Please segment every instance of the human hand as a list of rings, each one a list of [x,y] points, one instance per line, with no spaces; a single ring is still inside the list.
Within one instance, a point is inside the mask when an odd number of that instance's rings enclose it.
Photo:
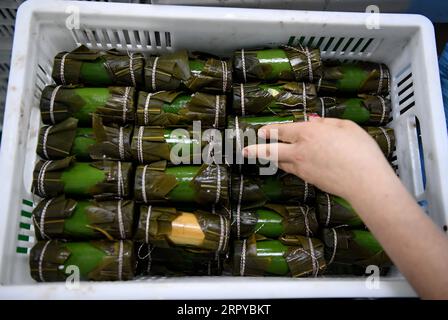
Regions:
[[[259,129],[259,135],[265,139],[275,135],[274,129],[278,130],[279,143],[252,145],[243,149],[243,154],[253,157],[257,156],[274,160],[278,155],[278,166],[285,171],[296,175],[325,191],[345,198],[352,206],[389,255],[396,266],[423,298],[448,299],[448,279],[446,271],[448,263],[448,242],[446,236],[422,210],[395,174],[374,140],[360,127],[351,121],[335,119],[310,118],[310,122],[269,125]]]
[[[353,196],[362,192],[367,192],[375,185],[376,181],[385,181],[384,177],[391,176],[395,177],[394,173],[377,144],[363,129],[351,121],[327,118],[310,117],[310,122],[268,125],[261,128],[258,133],[261,138],[269,139],[274,136],[272,130],[278,130],[278,143],[252,145],[244,148],[243,153],[246,157],[255,157],[276,160],[280,169],[298,176],[322,190],[345,198],[350,201]]]

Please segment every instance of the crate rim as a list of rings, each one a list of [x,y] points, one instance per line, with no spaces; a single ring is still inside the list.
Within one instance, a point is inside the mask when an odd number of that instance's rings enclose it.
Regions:
[[[277,299],[300,298],[351,298],[362,297],[377,298],[387,296],[415,297],[416,293],[404,279],[386,279],[378,282],[378,287],[374,288],[367,286],[368,279],[352,278],[298,278],[294,279],[282,277],[278,278],[272,277],[238,277],[221,276],[217,277],[200,277],[154,278],[150,281],[135,280],[124,282],[82,282],[77,289],[67,289],[64,283],[37,283],[32,285],[10,286],[0,286],[0,299],[10,299],[14,298],[27,299],[71,299],[75,300],[84,299],[135,299],[168,300],[185,299],[194,300],[209,299],[213,300],[220,299]],[[352,287],[352,293],[348,294],[341,289],[341,285]],[[317,291],[316,287],[321,287],[322,291]],[[185,293],[184,288],[188,288],[188,294]],[[113,290],[120,288],[125,290]]]
[[[65,292],[66,296],[74,299],[78,298],[95,297],[95,292],[111,298],[115,297],[108,290],[120,284],[132,290],[126,290],[128,297],[158,299],[157,294],[165,295],[176,298],[176,294],[169,294],[169,290],[175,291],[194,281],[202,290],[194,290],[190,297],[198,299],[207,296],[211,298],[236,297],[250,297],[260,286],[286,292],[282,297],[313,297],[318,282],[326,280],[318,285],[323,289],[328,290],[328,297],[358,297],[415,296],[415,292],[404,279],[386,279],[381,290],[366,290],[365,280],[356,278],[326,279],[244,278],[221,277],[213,278],[213,282],[207,282],[210,277],[177,279],[173,282],[169,279],[162,279],[157,282],[145,282],[136,281],[121,283],[87,283],[80,296],[75,293]],[[23,97],[26,69],[22,66],[25,62],[21,53],[27,51],[31,43],[32,32],[28,29],[33,19],[37,19],[40,13],[62,13],[61,6],[77,5],[83,14],[96,14],[100,8],[102,14],[113,16],[117,14],[116,8],[125,8],[127,14],[142,17],[149,13],[153,16],[162,17],[172,8],[192,11],[188,15],[200,19],[202,13],[214,12],[217,19],[246,21],[257,18],[261,11],[265,14],[265,22],[273,22],[286,21],[295,14],[315,24],[330,24],[347,25],[346,18],[350,17],[349,25],[363,25],[368,13],[355,13],[312,11],[203,7],[110,3],[83,2],[48,0],[30,0],[23,3],[19,8],[16,21],[16,31],[14,40],[6,106],[13,105]],[[8,163],[9,157],[6,153],[19,143],[18,135],[11,129],[19,129],[20,116],[10,107],[6,107],[4,132],[0,155],[1,177],[6,188],[2,198],[8,200],[0,214],[0,221],[5,222],[13,188],[12,180],[15,164],[8,164],[8,170],[4,170],[3,166]],[[424,16],[412,14],[390,14],[380,13],[384,25],[391,27],[403,26],[403,18],[408,18],[406,27],[415,27],[415,33],[419,33],[423,45],[428,49],[424,51],[424,59],[436,59],[434,32],[431,22]],[[0,284],[0,298],[16,297],[31,298],[41,297],[57,298],[64,286],[63,282],[58,284],[6,285]],[[433,120],[444,126],[444,115],[440,83],[431,89],[428,104],[434,106],[431,111]],[[448,154],[448,140],[445,132],[438,132],[433,138],[439,146],[434,156],[440,160],[436,165],[440,175],[448,176],[448,165],[443,165],[442,161]],[[448,182],[441,179],[440,184],[446,187],[440,190],[446,219],[448,212]],[[0,258],[4,255],[6,230],[8,223],[0,223]],[[438,63],[432,63],[426,71],[429,79],[438,77]],[[340,287],[341,281],[352,284],[357,290],[353,296]],[[226,291],[218,296],[213,288],[215,285],[224,286]],[[162,284],[160,290],[155,293],[147,292],[156,284]],[[183,17],[179,10],[170,13],[170,18]],[[235,290],[234,284],[239,284],[238,291]],[[304,290],[307,294],[299,293],[299,289]],[[258,296],[268,298],[260,293],[255,293]],[[88,13],[83,9],[94,9]],[[39,288],[45,288],[44,295]],[[280,20],[278,16],[280,12],[283,16]]]

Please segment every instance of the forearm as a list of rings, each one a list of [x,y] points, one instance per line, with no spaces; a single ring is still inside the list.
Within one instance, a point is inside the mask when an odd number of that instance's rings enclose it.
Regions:
[[[383,247],[395,264],[422,298],[448,298],[448,239],[442,232],[423,212],[398,179],[376,143],[364,130],[352,122],[335,119],[310,117],[308,122],[269,125],[259,129],[267,139],[271,130],[276,130],[278,140],[282,142],[276,145],[272,150],[266,145],[248,146],[246,156],[252,152],[260,157],[266,157],[266,151],[278,152],[279,167],[287,172],[295,174],[326,192],[340,196],[348,200]]]
[[[367,226],[371,230],[382,245],[394,263],[415,289],[422,298],[448,298],[448,239],[421,209],[396,176],[390,170],[386,170],[382,173],[371,175],[369,179],[364,179],[357,192],[352,192],[348,198],[352,205],[359,214]]]

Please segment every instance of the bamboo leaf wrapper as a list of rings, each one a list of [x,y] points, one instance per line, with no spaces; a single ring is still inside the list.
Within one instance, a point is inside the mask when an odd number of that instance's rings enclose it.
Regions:
[[[45,159],[50,160],[62,159],[69,156],[75,156],[77,160],[113,160],[130,161],[132,158],[130,143],[132,131],[132,126],[126,126],[122,127],[112,124],[108,126],[103,125],[99,117],[94,117],[94,128],[77,128],[78,119],[69,118],[57,124],[50,126],[43,126],[40,130],[38,141],[37,151],[38,155]]]
[[[387,158],[391,157],[396,146],[396,142],[395,138],[394,129],[387,127],[365,127],[365,129],[372,138],[376,141],[383,153]]]
[[[186,166],[166,167],[166,162],[143,166],[138,166],[136,170],[134,192],[135,200],[139,202],[152,203],[196,203],[202,205],[222,204],[225,205],[229,202],[228,187],[229,180],[227,168],[223,165],[205,164],[201,166]]]
[[[86,88],[77,86],[57,86],[51,85],[44,88],[40,102],[40,110],[43,123],[51,125],[58,123],[71,117],[78,119],[80,127],[92,127],[92,114],[100,116],[105,123],[115,123],[124,124],[133,122],[135,109],[134,103],[135,89],[131,87]]]
[[[31,250],[29,263],[30,265],[31,275],[34,280],[41,282],[64,281],[72,273],[67,271],[67,267],[72,266],[78,266],[81,280],[114,281],[130,280],[134,277],[135,271],[135,262],[133,241],[110,241],[98,240],[87,242],[65,242],[57,240],[38,241]]]
[[[323,68],[322,77],[319,81],[318,86],[318,93],[321,95],[334,95],[363,93],[387,96],[390,92],[390,71],[386,65],[379,63],[366,62],[362,61],[356,61],[358,62],[346,63],[332,62],[326,63]]]
[[[324,256],[324,245],[318,239],[299,236],[286,236],[282,237],[278,240],[272,240],[264,238],[257,239],[254,236],[248,239],[240,241],[235,241],[234,247],[233,266],[233,274],[239,276],[266,276],[270,275],[300,277],[312,275],[316,276],[320,273],[325,270],[326,264]]]
[[[130,195],[130,183],[132,176],[132,164],[127,162],[100,161],[88,163],[80,162],[75,162],[71,156],[60,160],[39,161],[36,165],[33,174],[33,192],[39,196],[44,198],[56,196],[63,193],[71,196],[80,197],[86,197],[93,196],[98,199],[116,199],[125,198]]]
[[[261,113],[259,119],[265,119],[264,122],[271,122],[276,123],[277,117],[291,117],[291,120],[298,121],[306,121],[310,115],[314,114],[324,118],[335,118],[351,120],[361,125],[379,126],[387,124],[391,110],[391,104],[390,100],[379,96],[359,95],[358,97],[352,98],[344,98],[324,97],[309,99],[304,105],[302,97],[295,103],[296,107],[288,109],[281,105],[274,103]],[[256,108],[263,106],[263,102],[259,102],[255,99],[251,101],[249,97],[245,99],[244,109],[248,105],[256,104]],[[241,102],[238,97],[234,97],[234,106],[236,112],[243,114]],[[270,121],[268,115],[264,116],[267,110],[272,118]],[[245,111],[246,115],[252,112]],[[233,94],[238,96],[238,93]]]
[[[364,223],[349,203],[345,199],[319,191],[316,196],[316,209],[318,213],[319,223],[323,226],[327,227],[345,225],[350,227],[357,228],[364,227]]]
[[[316,103],[316,90],[314,85],[297,82],[280,83],[268,84],[259,83],[237,84],[233,84],[233,111],[242,116],[263,114],[272,115],[278,115],[289,111],[298,109],[302,110],[308,106],[309,107]]]
[[[225,94],[231,91],[232,85],[232,62],[205,54],[197,53],[190,61],[191,76],[185,83],[185,85],[190,91],[195,92],[199,91],[220,94]]]
[[[136,124],[144,126],[159,126],[168,127],[191,126],[194,121],[201,121],[202,127],[224,128],[226,124],[226,96],[222,95],[214,95],[198,92],[191,95],[186,93],[169,91],[164,91],[153,93],[139,92],[136,116]]]
[[[196,158],[202,161],[203,154],[208,155],[215,149],[222,151],[218,148],[223,144],[219,141],[213,142],[214,147],[211,146],[211,140],[207,141],[199,134],[197,138],[191,128],[166,129],[159,127],[149,127],[139,126],[134,132],[132,139],[131,149],[134,158],[141,164],[149,164],[153,162],[164,160],[169,161],[174,164],[193,164]],[[217,136],[217,130],[213,129],[208,130],[213,130],[209,138]],[[223,159],[218,153],[214,152],[216,158]]]
[[[39,240],[54,239],[78,240],[99,239],[120,240],[131,239],[133,235],[134,207],[133,201],[129,200],[100,201],[90,200],[78,200],[66,198],[62,195],[55,198],[45,199],[41,201],[33,211],[33,219],[37,237]]]
[[[122,126],[114,124],[107,126],[103,125],[101,118],[95,116],[93,120],[93,132],[95,136],[96,143],[90,148],[90,154],[92,159],[97,160],[102,160],[130,161],[133,160],[131,150],[131,141],[133,129],[132,125]]]
[[[234,138],[234,146],[240,150],[249,145],[257,142],[255,140],[251,143],[250,137],[254,137],[256,139],[258,130],[263,126],[271,124],[281,124],[306,121],[303,112],[292,111],[290,116],[257,116],[235,117],[228,117],[228,128],[234,131],[233,140]],[[395,137],[393,128],[383,127],[363,127],[367,132],[378,144],[381,150],[386,157],[391,157],[393,152],[395,149]]]
[[[60,123],[52,126],[44,126],[40,128],[37,149],[36,151],[39,156],[45,159],[61,159],[72,155],[71,151],[77,134],[76,135],[78,120],[73,118],[69,118]]]
[[[224,253],[228,250],[230,224],[226,217],[202,211],[188,212],[169,207],[140,206],[140,217],[136,233],[135,239],[140,242],[150,243],[156,247],[161,247],[166,248],[178,246],[211,251],[219,253]]]
[[[186,81],[190,77],[190,73],[188,53],[185,49],[180,51],[159,56],[154,56],[147,58],[144,72],[145,82],[145,88],[147,91],[154,92],[162,90],[176,90],[180,88],[183,81]]]
[[[361,94],[356,97],[350,98],[341,98],[325,97],[317,100],[321,103],[317,103],[308,108],[307,112],[315,113],[322,117],[351,120],[361,125],[378,126],[384,125],[387,123],[390,116],[391,108],[391,101],[380,96],[364,95]]]
[[[234,54],[234,72],[237,79],[243,83],[260,80],[269,81],[281,80],[292,81],[304,81],[313,82],[320,77],[322,64],[319,49],[314,49],[299,47],[293,47],[285,46],[279,49],[251,50],[237,50]]]
[[[264,207],[247,210],[242,210],[235,206],[232,212],[232,233],[237,239],[246,238],[254,234],[261,235],[270,238],[277,238],[283,235],[307,235],[311,236],[316,234],[319,226],[317,220],[314,208],[306,206],[301,206],[274,204],[266,204]]]
[[[279,171],[277,174],[269,176],[253,176],[238,174],[232,174],[232,182],[231,195],[232,203],[236,206],[241,206],[241,208],[255,208],[264,206],[268,202],[290,203],[299,204],[313,201],[315,194],[315,190],[314,186],[306,182],[294,175]]]
[[[106,51],[101,51],[91,50],[84,46],[81,46],[70,52],[61,52],[55,55],[52,76],[56,83],[62,85],[79,84],[83,84],[87,86],[124,86],[141,87],[143,83],[144,56],[140,53],[122,53],[114,49]]]
[[[180,51],[164,55],[151,57],[147,59],[144,75],[145,75],[146,90],[150,92],[156,92],[162,90],[179,90],[185,88],[193,92],[226,93],[230,91],[232,80],[232,66],[230,62],[205,54],[193,54],[191,59],[185,49]]]
[[[369,265],[376,265],[380,267],[386,267],[391,265],[391,262],[384,250],[378,242],[369,231],[363,230],[353,230],[346,227],[336,227],[334,228],[325,228],[322,232],[322,240],[325,244],[326,250],[326,256],[330,265],[333,262],[337,263],[350,264],[366,268]]]
[[[138,258],[137,272],[140,274],[167,276],[219,276],[222,272],[222,258],[214,252],[198,250],[193,250],[180,247],[173,247],[167,248],[155,247],[149,244],[138,244]]]

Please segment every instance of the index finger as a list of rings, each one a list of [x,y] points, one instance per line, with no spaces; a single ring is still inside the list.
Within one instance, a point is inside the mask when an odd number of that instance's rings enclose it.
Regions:
[[[259,137],[266,139],[276,139],[280,141],[294,143],[292,142],[297,142],[300,138],[300,129],[306,124],[299,122],[293,122],[295,123],[272,124],[261,127],[258,131]]]

